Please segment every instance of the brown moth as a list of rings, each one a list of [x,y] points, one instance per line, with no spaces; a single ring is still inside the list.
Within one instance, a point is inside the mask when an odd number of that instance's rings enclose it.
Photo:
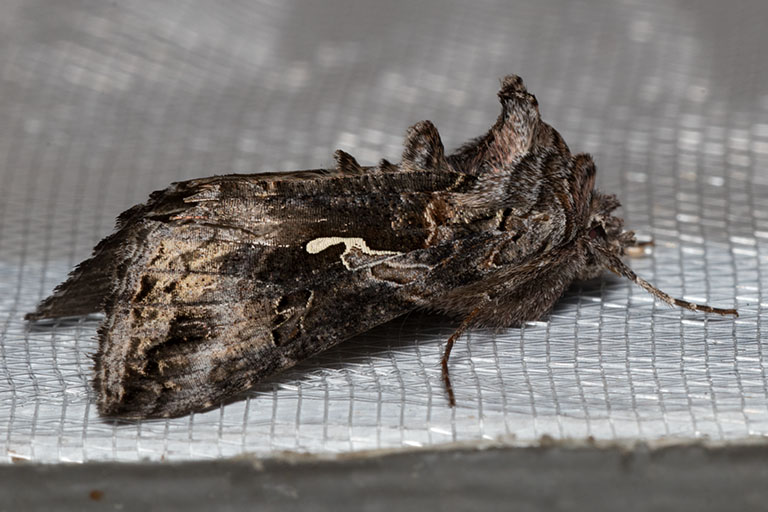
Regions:
[[[119,216],[115,232],[97,245],[91,258],[81,263],[28,320],[103,312],[93,383],[102,415],[126,418],[170,417],[203,410],[233,399],[262,379],[353,336],[418,308],[439,311],[464,320],[446,346],[441,366],[450,403],[454,402],[446,364],[455,339],[472,326],[515,326],[544,317],[573,280],[593,277],[607,269],[636,283],[670,305],[724,315],[738,315],[735,309],[721,309],[673,298],[644,281],[620,260],[626,249],[637,246],[633,232],[622,230],[622,220],[612,214],[620,202],[595,189],[595,166],[589,154],[572,155],[560,134],[541,120],[537,102],[518,76],[507,76],[498,94],[503,110],[491,130],[446,157],[437,129],[427,120],[408,129],[401,163],[362,168],[350,154],[336,151],[336,169],[264,174],[218,176],[175,183]]]

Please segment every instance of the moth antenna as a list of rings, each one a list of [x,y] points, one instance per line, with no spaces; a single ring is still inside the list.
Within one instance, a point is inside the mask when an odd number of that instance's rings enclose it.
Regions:
[[[600,250],[609,257],[609,264],[607,268],[614,273],[620,276],[628,278],[629,280],[638,285],[656,297],[670,305],[684,308],[693,311],[701,311],[709,313],[716,313],[724,316],[727,315],[739,316],[736,309],[732,309],[716,308],[708,305],[698,304],[680,299],[674,298],[640,277],[631,269],[618,258],[611,254],[608,254],[606,250]]]

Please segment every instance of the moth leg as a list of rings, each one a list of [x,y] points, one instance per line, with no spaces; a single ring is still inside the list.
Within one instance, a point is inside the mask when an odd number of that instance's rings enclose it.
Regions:
[[[454,162],[466,172],[475,173],[480,171],[481,167],[499,170],[514,163],[519,156],[528,152],[533,144],[537,129],[541,122],[537,101],[534,95],[528,92],[521,78],[515,75],[509,75],[504,78],[498,94],[502,107],[502,111],[496,122],[486,134],[462,146],[451,158]]]
[[[402,156],[402,165],[408,169],[419,170],[439,170],[447,167],[447,162],[444,155],[444,148],[438,131],[432,122],[426,120],[418,123],[412,126],[408,129],[404,143],[404,150]]]
[[[702,311],[708,313],[714,313],[725,316],[730,315],[738,317],[738,311],[735,309],[718,308],[703,304],[698,304],[675,298],[662,291],[637,275],[619,259],[606,251],[603,252],[608,256],[608,269],[619,276],[627,278],[661,300],[672,306],[676,306],[693,311]]]
[[[448,362],[454,343],[467,329],[473,325],[475,319],[485,306],[489,300],[485,300],[481,305],[476,308],[465,318],[457,329],[450,337],[447,341],[446,346],[441,360],[442,376],[450,407],[456,407],[455,396],[449,375]]]

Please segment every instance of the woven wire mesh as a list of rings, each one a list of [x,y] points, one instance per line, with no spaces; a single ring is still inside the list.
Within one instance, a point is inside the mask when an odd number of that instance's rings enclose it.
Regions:
[[[549,1],[540,2],[405,0],[259,1],[90,2],[83,0],[5,0],[0,25],[0,398],[0,451],[7,460],[69,461],[204,458],[290,449],[322,453],[505,437],[524,444],[540,437],[655,440],[663,437],[733,439],[768,434],[767,316],[768,242],[768,70],[764,60],[768,6],[763,2]],[[342,148],[370,166],[383,157],[398,161],[405,127],[423,118],[435,121],[448,148],[485,131],[497,116],[497,79],[508,73],[520,74],[541,102],[543,117],[562,133],[573,150],[594,154],[601,189],[619,194],[627,224],[657,243],[651,255],[629,261],[636,272],[676,296],[740,310],[738,320],[670,309],[629,283],[610,276],[572,286],[547,319],[518,329],[470,331],[454,349],[450,366],[458,407],[448,408],[438,370],[442,350],[457,322],[441,317],[414,313],[349,341],[257,387],[246,399],[206,413],[164,421],[116,423],[98,417],[89,385],[97,317],[31,327],[22,319],[112,227],[116,214],[172,181],[219,173],[302,169],[331,165],[333,149]]]

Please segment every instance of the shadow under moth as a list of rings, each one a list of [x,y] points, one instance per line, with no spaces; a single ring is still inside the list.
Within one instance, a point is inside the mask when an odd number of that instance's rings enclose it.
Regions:
[[[94,252],[27,319],[32,320],[105,312],[99,331],[93,382],[101,415],[124,418],[172,417],[207,409],[236,398],[262,379],[349,338],[416,309],[433,310],[464,319],[446,345],[441,367],[450,404],[455,403],[447,369],[452,343],[472,326],[516,326],[544,317],[573,280],[595,277],[605,269],[629,279],[668,304],[710,313],[737,315],[736,309],[721,309],[673,298],[637,276],[621,259],[626,249],[637,246],[633,232],[622,230],[623,220],[611,214],[620,202],[595,189],[595,166],[589,154],[572,154],[560,134],[540,119],[537,101],[518,76],[507,76],[500,89],[501,114],[489,131],[446,157],[437,129],[427,120],[408,129],[401,162],[362,168],[350,154],[336,151],[336,168],[294,172],[217,176],[175,183],[119,216],[115,232],[96,245]]]

